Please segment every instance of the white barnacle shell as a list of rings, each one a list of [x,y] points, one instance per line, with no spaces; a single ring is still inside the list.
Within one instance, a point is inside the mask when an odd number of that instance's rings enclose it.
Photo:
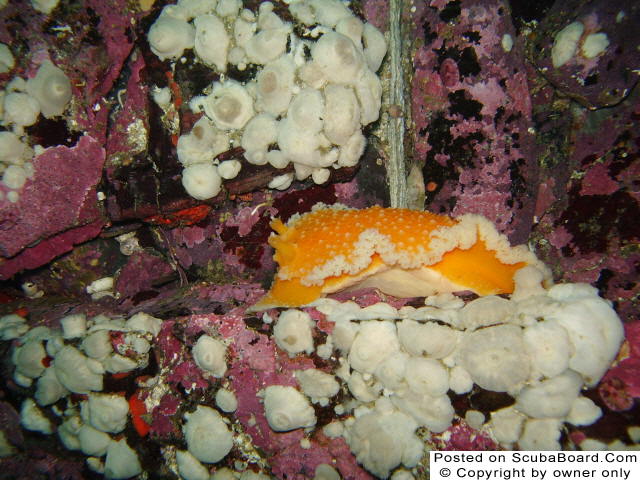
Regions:
[[[292,123],[296,127],[313,133],[317,133],[322,129],[324,113],[325,109],[324,100],[321,93],[317,90],[310,88],[304,88],[294,97],[289,106],[287,117]]]
[[[296,162],[296,167],[303,166],[310,166],[307,176],[311,174],[314,168],[324,166],[321,164],[320,141],[318,134],[303,128],[295,124],[288,116],[279,122],[278,137],[277,142],[284,156],[289,160]]]
[[[507,323],[508,319],[515,313],[515,307],[513,303],[506,299],[493,295],[488,295],[474,300],[465,305],[460,312],[460,328],[471,331],[483,327],[503,323]]]
[[[285,51],[289,32],[287,27],[264,30],[260,31],[248,40],[244,46],[248,59],[253,63],[263,65],[280,57]]]
[[[207,117],[203,116],[194,125],[190,132],[179,137],[177,145],[177,153],[179,161],[185,166],[187,166],[198,163],[206,163],[211,161],[215,156],[229,149],[229,139],[227,133],[215,128]]]
[[[308,3],[312,6],[318,23],[332,28],[336,26],[339,21],[352,15],[352,14],[343,2],[339,0],[310,0]]]
[[[421,323],[409,319],[405,319],[397,324],[398,336],[403,347],[412,355],[417,356],[428,355],[434,358],[443,358],[450,354],[456,346],[458,337],[458,332],[447,326],[441,325],[436,322],[431,322]]]
[[[363,31],[363,22],[359,18],[354,15],[350,15],[341,19],[336,26],[335,31],[350,38],[356,47],[360,49],[362,48],[361,38]]]
[[[362,125],[367,125],[378,120],[381,107],[382,91],[382,86],[379,77],[369,69],[362,69],[356,80],[355,85],[356,94],[360,103],[361,111],[361,116],[360,120]]]
[[[201,462],[209,463],[213,463],[217,462],[226,456],[233,446],[233,436],[219,413],[215,410],[207,406],[199,405],[194,412],[185,414],[187,421],[182,428],[189,452]]]
[[[549,320],[545,320],[525,327],[524,332],[524,336],[525,346],[531,358],[533,368],[536,374],[541,374],[550,378],[555,376],[566,370],[569,366],[569,359],[573,349],[567,331],[557,322]]]
[[[13,124],[19,127],[33,125],[37,120],[40,113],[40,105],[37,99],[24,92],[7,92],[4,97],[4,101],[2,107],[4,111],[3,124]]]
[[[345,144],[340,147],[340,151],[337,164],[342,167],[351,167],[356,165],[364,152],[366,145],[366,139],[360,130],[356,130],[347,140]]]
[[[339,384],[332,375],[313,368],[304,370],[295,370],[295,376],[297,381],[306,395],[311,398],[312,402],[324,405],[328,404],[328,398],[335,396],[339,391]]]
[[[387,357],[400,350],[400,346],[396,332],[396,328],[393,322],[389,321],[372,321],[362,324],[351,346],[349,353],[348,360],[352,368],[363,373],[373,373],[380,362],[384,361]]]
[[[247,124],[244,129],[241,141],[241,145],[245,152],[245,157],[250,163],[257,164],[263,164],[267,163],[267,154],[269,146],[277,141],[278,123],[273,115],[266,113],[261,113],[252,118]]]
[[[53,363],[53,367],[60,383],[69,390],[76,393],[87,393],[90,391],[102,390],[103,386],[102,372],[100,372],[102,365],[98,362],[85,356],[76,348],[68,344],[58,352]]]
[[[219,164],[217,169],[219,174],[222,178],[227,180],[235,178],[239,173],[241,169],[242,165],[239,160],[234,159],[224,161]]]
[[[284,350],[291,356],[302,352],[311,353],[313,350],[312,327],[313,323],[308,313],[299,310],[291,309],[281,313],[275,326],[273,332],[277,345]]]
[[[222,377],[226,371],[227,367],[225,358],[226,354],[226,345],[220,340],[207,335],[202,335],[198,340],[192,350],[193,356],[196,363],[200,368],[211,373],[216,377]]]
[[[385,55],[387,47],[384,36],[376,27],[369,23],[365,23],[363,29],[362,38],[364,45],[364,56],[370,71],[375,72],[379,69]]]
[[[432,358],[412,357],[407,360],[405,371],[405,378],[410,390],[415,393],[434,397],[438,397],[446,394],[449,389],[449,375],[447,370],[439,361]]]
[[[222,179],[217,170],[216,166],[210,163],[199,163],[190,165],[183,169],[182,174],[182,184],[188,194],[194,198],[201,200],[206,200],[214,197],[220,192],[222,184]]]

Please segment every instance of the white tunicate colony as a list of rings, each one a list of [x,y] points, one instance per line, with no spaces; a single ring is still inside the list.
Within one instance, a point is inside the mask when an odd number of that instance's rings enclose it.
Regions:
[[[515,276],[516,288],[510,299],[486,297],[466,303],[451,294],[428,297],[423,307],[406,306],[399,309],[382,302],[362,308],[354,302],[319,299],[314,306],[334,326],[323,345],[338,366],[335,370],[308,368],[293,372],[298,385],[267,385],[262,392],[264,413],[270,428],[277,432],[314,428],[317,420],[312,402],[333,409],[339,417],[323,429],[330,438],[343,437],[360,463],[377,477],[388,478],[398,467],[411,469],[417,465],[425,453],[420,428],[438,434],[450,428],[455,415],[448,390],[461,395],[475,388],[505,392],[513,397],[513,404],[485,415],[476,411],[465,412],[465,422],[489,435],[505,449],[561,449],[560,438],[565,422],[575,426],[591,425],[603,415],[599,407],[581,391],[598,383],[615,358],[623,339],[622,324],[609,303],[598,296],[596,289],[585,284],[562,284],[546,289],[541,284],[543,277],[534,267],[525,267]],[[130,413],[128,399],[116,393],[101,393],[104,374],[116,360],[132,362],[134,368],[146,366],[150,341],[160,333],[163,321],[141,312],[127,319],[72,313],[60,319],[60,328],[41,326],[30,329],[23,318],[14,314],[0,317],[0,334],[3,340],[13,340],[14,380],[26,389],[35,383],[35,393],[23,401],[20,413],[22,427],[45,434],[56,434],[65,447],[92,456],[88,463],[116,477],[140,472],[137,454],[125,441],[115,439],[126,427]],[[181,472],[196,477],[207,469],[199,462],[214,463],[226,457],[233,445],[233,435],[225,417],[211,407],[201,405],[186,415],[183,430],[188,448],[177,461]],[[314,323],[309,313],[291,308],[281,313],[272,331],[277,345],[292,357],[313,352]],[[199,366],[217,376],[226,374],[226,346],[220,339],[204,335],[197,342],[192,353]],[[233,413],[239,404],[232,390],[219,387],[214,400],[222,412]],[[110,334],[122,335],[124,342],[113,348]],[[70,393],[85,394],[86,400],[74,401]],[[58,401],[67,397],[67,408],[61,413]],[[52,413],[61,418],[57,426],[51,422]]]
[[[147,367],[150,343],[160,332],[163,321],[141,311],[128,319],[112,318],[101,315],[89,318],[84,313],[72,313],[60,319],[58,328],[40,326],[30,329],[24,318],[14,314],[0,317],[0,339],[16,341],[10,358],[15,366],[14,381],[27,388],[35,383],[35,393],[23,401],[21,412],[21,423],[24,428],[46,434],[56,434],[67,449],[80,451],[89,456],[87,463],[91,468],[104,474],[109,478],[129,478],[142,472],[137,453],[123,440],[116,440],[113,434],[120,434],[126,427],[130,414],[129,403],[123,394],[115,393],[102,393],[104,373],[122,371],[122,364],[126,364],[126,370]],[[123,342],[113,347],[111,333],[122,336]],[[60,423],[56,428],[49,419],[60,416]],[[58,402],[66,399],[66,409],[61,410]],[[83,394],[84,400],[75,399],[72,393]],[[110,368],[119,365],[119,369]]]
[[[212,128],[226,137],[226,150],[231,144],[243,146],[245,160],[254,165],[268,165],[281,170],[293,162],[294,172],[276,175],[268,188],[287,189],[294,178],[302,180],[310,177],[317,185],[329,181],[331,169],[356,166],[367,143],[361,129],[379,118],[382,88],[377,72],[386,53],[386,42],[383,34],[372,25],[357,17],[339,0],[299,0],[288,2],[288,9],[298,26],[279,18],[272,2],[261,2],[257,12],[243,9],[240,0],[227,0],[202,4],[180,1],[175,5],[166,6],[147,34],[152,51],[162,60],[179,60],[186,50],[193,48],[198,60],[223,75],[199,96],[191,99],[190,106],[194,112],[203,112]],[[221,191],[223,179],[233,178],[238,174],[240,163],[215,172],[212,168],[218,165],[219,148],[212,148],[209,138],[196,130],[202,127],[199,121],[192,131],[181,136],[178,142],[178,158],[184,166],[183,185],[188,194],[199,200],[211,199]],[[244,84],[223,76],[232,68],[244,71],[250,64],[257,67],[256,76]]]
[[[362,308],[354,302],[340,302],[325,298],[315,302],[315,308],[334,324],[325,344],[334,349],[339,366],[334,372],[310,369],[294,373],[301,390],[311,401],[326,405],[341,388],[352,395],[335,407],[337,413],[345,416],[331,424],[336,437],[342,435],[360,463],[377,477],[386,478],[400,465],[411,469],[423,458],[423,445],[416,435],[420,426],[438,434],[450,428],[455,415],[448,393],[465,394],[475,386],[488,390],[507,393],[513,397],[514,404],[491,413],[487,418],[480,412],[470,410],[464,418],[474,428],[484,431],[505,448],[538,449],[558,449],[561,430],[565,422],[578,426],[591,425],[603,414],[595,403],[580,393],[582,389],[596,384],[614,360],[623,339],[622,323],[608,302],[599,297],[595,289],[585,284],[562,284],[546,289],[541,285],[543,277],[534,267],[525,267],[515,276],[516,290],[511,299],[488,296],[464,304],[453,295],[428,297],[423,308],[405,307],[397,310],[390,305],[381,303]],[[291,417],[285,406],[290,400],[282,394],[272,395],[268,407],[274,412],[280,404],[283,425]],[[287,316],[295,316],[296,310],[287,310]],[[286,387],[289,396],[298,390]]]

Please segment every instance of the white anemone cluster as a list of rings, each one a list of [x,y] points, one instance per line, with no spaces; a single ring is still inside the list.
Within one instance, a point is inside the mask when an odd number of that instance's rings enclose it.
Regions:
[[[510,299],[494,296],[482,297],[467,303],[450,294],[427,297],[424,307],[395,307],[381,302],[361,309],[356,303],[323,299],[316,301],[315,308],[334,324],[332,332],[317,351],[334,348],[339,366],[334,373],[312,370],[296,371],[296,378],[303,393],[313,401],[326,405],[341,388],[351,394],[333,408],[343,418],[324,428],[328,436],[343,436],[360,463],[377,477],[388,478],[396,467],[414,468],[424,455],[424,446],[417,433],[421,427],[435,433],[445,432],[451,425],[455,414],[448,393],[465,394],[476,386],[486,390],[509,393],[514,400],[511,406],[493,412],[488,420],[478,411],[466,411],[465,420],[473,427],[486,432],[504,447],[531,450],[561,449],[559,439],[564,423],[580,426],[593,424],[601,415],[600,408],[580,391],[595,386],[613,362],[623,340],[622,323],[608,302],[599,297],[596,289],[586,284],[558,284],[546,290],[542,285],[543,274],[534,267],[525,267],[515,274],[516,288]],[[276,410],[275,395],[264,409]],[[295,310],[287,310],[283,315],[293,318]]]
[[[18,385],[27,388],[35,384],[35,394],[22,402],[21,423],[24,428],[46,434],[56,434],[67,449],[80,451],[86,455],[89,468],[112,479],[129,478],[139,474],[142,470],[137,454],[124,439],[116,440],[127,424],[130,405],[124,396],[114,393],[103,393],[103,377],[107,372],[116,373],[127,372],[147,366],[151,342],[160,332],[162,320],[141,312],[127,318],[111,318],[101,315],[87,319],[86,314],[70,314],[60,319],[60,329],[41,326],[30,329],[24,319],[14,314],[0,317],[0,331],[3,340],[15,340],[11,359],[15,367],[13,379]],[[53,416],[61,417],[62,423],[57,427],[49,420]],[[81,401],[75,400],[71,394],[83,394],[86,399]],[[61,409],[59,401],[66,398],[66,408]],[[113,334],[121,339],[117,342],[112,341]]]
[[[0,132],[0,173],[2,173],[2,183],[6,190],[0,189],[0,200],[6,193],[8,201],[17,202],[20,190],[28,179],[33,177],[33,166],[31,162],[34,152],[23,137],[25,127],[35,124],[41,114],[48,119],[62,114],[71,99],[71,82],[64,72],[47,59],[42,63],[34,77],[28,80],[16,77],[7,84],[4,90],[0,91],[0,120],[3,126],[11,126],[12,130]],[[13,67],[14,60],[6,45],[0,44],[5,48],[0,49],[0,66]]]
[[[341,0],[293,0],[286,3],[297,25],[281,20],[271,2],[261,2],[257,12],[242,8],[241,0],[223,0],[203,2],[180,0],[176,4],[166,6],[147,34],[151,49],[161,59],[178,60],[187,49],[193,48],[198,60],[221,74],[221,80],[213,83],[203,94],[192,99],[189,106],[196,112],[205,113],[190,133],[181,136],[178,143],[178,158],[184,166],[182,183],[187,192],[196,199],[206,200],[220,193],[223,179],[231,179],[239,173],[242,164],[235,159],[233,164],[220,163],[215,157],[233,145],[242,146],[246,160],[253,165],[270,165],[280,170],[293,163],[294,172],[276,175],[269,187],[286,190],[294,179],[303,180],[310,177],[318,184],[328,181],[332,169],[357,165],[367,143],[361,129],[378,119],[381,106],[382,85],[376,73],[386,53],[386,44],[383,34],[372,25],[358,19]],[[244,84],[224,77],[230,65],[242,71],[250,64],[257,66],[256,77]],[[301,39],[294,31],[304,32]]]

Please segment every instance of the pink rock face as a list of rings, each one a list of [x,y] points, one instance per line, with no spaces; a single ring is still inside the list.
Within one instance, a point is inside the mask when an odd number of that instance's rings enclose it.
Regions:
[[[428,7],[423,4],[412,7],[414,36],[422,41],[414,58],[414,73],[412,89],[412,111],[414,124],[415,157],[424,163],[423,174],[427,189],[426,208],[435,212],[457,215],[470,212],[484,214],[515,242],[524,242],[529,234],[533,217],[537,170],[533,138],[531,105],[521,45],[516,42],[508,53],[501,44],[505,35],[517,38],[505,4],[502,0],[485,1],[431,2]]]
[[[152,426],[150,432],[152,436],[165,437],[178,434],[179,430],[175,415],[179,408],[181,401],[180,395],[174,393],[163,395],[159,404],[152,412]]]
[[[388,29],[389,7],[389,0],[366,0],[361,3],[363,3],[363,12],[366,19],[380,30],[384,32]]]
[[[319,427],[310,438],[311,447],[305,450],[299,442],[306,436],[302,429],[286,432],[274,432],[268,424],[259,392],[269,385],[297,386],[294,376],[294,370],[322,367],[312,357],[299,355],[292,358],[277,348],[274,341],[268,335],[269,326],[260,322],[250,322],[244,312],[245,308],[237,308],[224,315],[206,314],[175,320],[165,321],[157,341],[161,368],[170,370],[165,379],[171,387],[173,393],[166,394],[151,413],[152,420],[151,429],[152,435],[163,437],[179,434],[180,414],[184,412],[178,392],[181,388],[201,396],[211,386],[220,382],[197,367],[191,357],[190,349],[198,336],[203,333],[220,337],[228,341],[227,356],[228,369],[225,375],[238,400],[238,407],[232,416],[241,423],[243,431],[250,436],[252,443],[268,455],[273,474],[280,478],[304,479],[312,477],[316,467],[322,463],[334,464],[343,478],[356,479],[366,479],[371,478],[357,463],[343,439],[327,439]],[[320,417],[321,426],[328,422]],[[326,413],[333,407],[323,407]],[[180,338],[176,333],[181,332]]]
[[[33,160],[35,174],[21,190],[18,202],[12,203],[5,198],[0,203],[0,216],[3,220],[0,232],[0,251],[3,257],[0,266],[0,276],[5,279],[22,268],[34,268],[69,250],[76,244],[96,236],[105,221],[97,200],[97,186],[101,179],[105,151],[96,140],[89,136],[83,136],[73,149],[63,146],[50,148]],[[31,246],[40,240],[48,243]],[[22,251],[19,259],[10,259]]]
[[[550,107],[544,94],[536,98],[539,121],[546,126],[539,134],[549,138],[561,131],[572,138],[570,144],[547,144],[542,156],[545,167],[541,172],[541,180],[536,211],[537,223],[534,229],[538,252],[541,258],[553,268],[557,276],[572,282],[584,281],[596,285],[604,297],[614,302],[617,312],[626,321],[638,320],[638,295],[640,291],[638,263],[640,255],[635,247],[640,238],[639,223],[631,220],[640,216],[640,204],[635,183],[640,167],[640,150],[637,132],[630,127],[638,117],[640,102],[625,102],[617,107],[596,112],[583,110],[575,122],[569,122]]]
[[[485,433],[481,433],[471,427],[465,422],[461,420],[442,433],[435,437],[435,441],[442,450],[471,450],[475,451],[486,450],[498,450],[499,446]]]
[[[122,108],[114,118],[114,123],[106,142],[108,165],[126,162],[132,157],[143,152],[146,147],[144,140],[148,135],[149,119],[148,105],[149,87],[141,80],[141,73],[146,65],[141,55],[127,65],[131,72],[126,90],[121,100],[123,104]]]
[[[39,119],[34,126],[27,128],[32,143],[52,147],[34,159],[35,176],[20,190],[20,200],[13,205],[4,200],[0,201],[0,278],[7,278],[22,270],[36,268],[69,251],[76,245],[95,237],[106,222],[96,196],[96,186],[101,180],[105,157],[104,144],[107,134],[110,109],[107,96],[122,73],[122,66],[131,53],[134,38],[131,30],[139,14],[129,10],[124,0],[107,3],[99,1],[88,0],[70,8],[59,6],[55,11],[56,21],[69,27],[68,32],[49,28],[49,17],[27,6],[9,5],[0,12],[0,39],[7,45],[23,45],[11,75],[32,77],[39,64],[49,59],[64,71],[71,81],[73,99],[62,119]],[[12,77],[7,74],[0,78],[7,81]],[[134,75],[134,82],[140,83],[140,79]]]
[[[582,182],[582,187],[580,191],[580,195],[609,195],[618,190],[619,184],[609,176],[609,169],[607,165],[603,164],[596,164],[589,168],[586,172]]]
[[[115,291],[123,298],[131,297],[139,293],[151,290],[155,284],[161,283],[173,274],[173,270],[170,266],[164,259],[146,252],[136,252],[130,257],[127,263],[119,272],[115,281]]]
[[[630,409],[634,406],[635,402],[640,396],[640,377],[637,375],[640,370],[640,321],[625,324],[625,335],[628,343],[623,347],[623,351],[627,350],[626,358],[623,358],[617,365],[607,372],[598,388],[599,395],[603,402],[613,411],[625,411]]]
[[[555,3],[540,26],[539,33],[531,50],[534,63],[539,72],[560,90],[581,104],[592,109],[615,106],[628,97],[636,81],[626,73],[640,63],[640,52],[627,46],[637,44],[640,33],[637,28],[640,12],[637,3],[632,0],[622,0],[616,3],[615,8],[610,8],[611,4],[605,0],[596,0],[587,4],[575,3],[569,9],[566,4]],[[578,42],[575,54],[567,59],[566,63],[556,66],[552,64],[551,50],[558,33],[572,22],[580,22],[584,30]],[[601,51],[584,52],[583,46],[593,39],[593,35],[605,35],[606,43]]]
[[[189,130],[197,117],[186,104],[218,75],[190,62],[161,62],[150,52],[144,34],[166,2],[156,2],[151,13],[134,10],[129,0],[64,2],[48,17],[15,0],[0,10],[0,41],[10,46],[17,60],[16,68],[0,77],[2,87],[14,76],[32,77],[41,61],[50,59],[70,76],[74,98],[63,118],[39,122],[26,130],[32,143],[40,143],[48,149],[34,161],[35,175],[22,189],[18,204],[0,201],[0,279],[8,279],[23,270],[38,268],[85,242],[77,256],[65,255],[66,265],[40,285],[47,295],[31,312],[30,322],[54,326],[60,317],[72,311],[127,317],[141,309],[165,319],[159,336],[155,339],[148,372],[105,380],[109,391],[140,389],[150,396],[152,388],[133,384],[143,377],[158,375],[158,397],[150,410],[151,434],[132,443],[148,472],[157,468],[160,445],[183,446],[181,428],[184,412],[201,403],[214,406],[213,393],[223,383],[237,394],[238,410],[226,418],[257,447],[271,476],[290,479],[312,478],[319,463],[332,463],[344,479],[372,478],[358,463],[342,438],[327,438],[321,428],[338,417],[332,407],[315,407],[318,423],[314,431],[273,432],[265,417],[260,392],[268,385],[296,385],[293,371],[314,367],[330,372],[336,365],[315,355],[290,357],[278,349],[260,316],[245,315],[245,308],[262,295],[276,268],[267,242],[272,215],[286,220],[318,203],[341,203],[358,208],[388,203],[383,156],[371,138],[358,170],[322,186],[299,183],[285,193],[263,189],[274,174],[246,164],[241,176],[227,183],[228,189],[199,221],[170,224],[144,224],[150,215],[165,215],[197,204],[182,190],[170,123],[149,96],[151,85],[170,86],[175,117],[182,132]],[[636,127],[640,114],[632,70],[638,66],[637,36],[638,2],[622,1],[625,19],[616,30],[616,13],[605,0],[590,2],[595,14],[557,2],[534,36],[520,35],[511,23],[517,3],[504,0],[433,0],[406,7],[402,21],[416,50],[411,62],[412,160],[421,162],[427,193],[426,209],[456,215],[472,211],[489,217],[513,242],[526,243],[533,228],[535,252],[551,266],[557,279],[594,283],[624,318],[628,350],[590,395],[606,410],[601,422],[634,414],[640,390],[639,262],[640,140]],[[22,433],[15,389],[0,404],[0,424],[20,455],[0,461],[4,474],[15,477],[83,478],[83,460],[66,460],[60,450],[45,451],[36,435]],[[577,16],[590,32],[606,31],[611,44],[605,53],[592,59],[577,59],[558,69],[551,69],[549,57],[554,34]],[[475,450],[498,449],[491,439],[459,420],[471,403],[467,395],[452,426],[429,443],[433,448]],[[210,377],[194,363],[190,349],[204,332],[228,341],[227,372],[223,380]],[[88,278],[115,275],[118,297],[90,303],[84,289]],[[118,228],[137,229],[144,251],[124,259],[110,233]],[[388,30],[389,1],[363,0],[359,13],[383,31]],[[384,301],[398,308],[417,301],[399,300],[368,291],[335,295],[339,300],[355,300],[363,307]],[[315,346],[323,343],[334,325],[312,308]],[[237,444],[223,465],[245,459]],[[103,212],[96,191],[108,193],[108,212]],[[591,436],[581,430],[569,433],[576,444]],[[113,333],[112,344],[123,349],[124,334]],[[47,296],[64,296],[64,302],[50,305]],[[508,34],[514,42],[511,50],[503,46]],[[420,464],[418,477],[429,476]],[[22,298],[14,304],[31,306]]]
[[[104,105],[104,99],[109,93],[120,76],[125,62],[131,53],[134,38],[131,34],[132,27],[143,13],[134,13],[127,6],[126,0],[118,0],[108,3],[97,0],[87,0],[79,12],[77,21],[95,25],[97,32],[91,32],[89,28],[82,28],[89,35],[99,35],[102,41],[95,45],[88,39],[79,38],[75,41],[84,43],[83,47],[76,50],[77,55],[73,56],[73,67],[81,72],[82,77],[86,84],[81,93],[85,109],[79,112],[77,118],[80,128],[90,132],[103,142],[106,141],[110,109]],[[96,75],[96,69],[101,73]]]
[[[88,225],[69,229],[22,251],[14,257],[6,259],[0,257],[0,279],[7,279],[22,271],[36,268],[46,264],[60,255],[70,251],[77,245],[96,237],[101,231],[105,220],[99,219]]]

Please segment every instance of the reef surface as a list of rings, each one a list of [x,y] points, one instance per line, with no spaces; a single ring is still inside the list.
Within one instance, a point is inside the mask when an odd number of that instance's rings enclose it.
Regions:
[[[220,76],[185,54],[189,62],[162,61],[150,50],[146,34],[167,2],[112,0],[62,1],[48,14],[37,12],[27,0],[0,3],[0,41],[12,51],[16,64],[0,75],[0,86],[7,91],[14,77],[32,78],[43,61],[49,59],[69,76],[72,98],[63,116],[43,118],[23,130],[30,146],[42,146],[33,159],[33,173],[12,202],[4,185],[0,186],[0,312],[21,315],[32,326],[59,327],[59,319],[74,313],[125,319],[141,311],[163,320],[147,362],[127,375],[106,374],[105,391],[149,399],[144,419],[150,430],[142,436],[131,415],[122,434],[151,478],[178,478],[174,451],[185,448],[180,419],[198,404],[211,405],[220,386],[234,390],[239,408],[227,417],[235,436],[233,452],[214,467],[256,471],[279,478],[313,478],[317,465],[332,464],[342,478],[371,478],[342,438],[330,439],[322,428],[338,418],[332,404],[314,407],[318,426],[308,435],[301,428],[281,434],[270,429],[257,393],[268,384],[295,386],[294,370],[313,368],[330,371],[338,366],[316,354],[289,356],[275,342],[272,324],[244,311],[267,291],[277,267],[268,240],[273,216],[284,222],[320,203],[353,207],[388,206],[384,125],[389,116],[404,115],[408,121],[405,149],[415,203],[428,211],[455,216],[473,212],[488,217],[513,244],[527,243],[552,272],[555,282],[587,282],[611,303],[624,324],[626,339],[614,364],[599,383],[583,393],[602,410],[602,418],[588,427],[564,425],[561,448],[576,448],[587,438],[615,448],[639,443],[628,427],[640,427],[638,411],[640,354],[639,316],[640,158],[638,67],[638,28],[640,8],[634,1],[618,1],[614,9],[607,0],[540,2],[489,0],[436,0],[403,4],[403,60],[408,82],[410,112],[398,112],[383,100],[381,120],[366,128],[367,147],[357,166],[333,169],[327,182],[295,181],[285,192],[266,188],[278,169],[243,162],[243,170],[213,199],[197,202],[180,185],[181,166],[175,150],[178,136],[189,131],[198,118],[188,107],[188,100]],[[87,466],[84,454],[64,448],[56,436],[25,431],[20,425],[21,400],[34,395],[34,387],[16,384],[10,359],[17,341],[2,341],[1,425],[12,454],[0,460],[1,478],[102,478]],[[500,448],[496,439],[464,415],[470,410],[486,414],[514,403],[510,395],[477,388],[450,397],[454,415],[451,426],[438,433],[419,432],[427,448],[485,450]],[[203,333],[214,333],[230,342],[227,373],[220,379],[205,374],[195,363],[190,350]],[[555,67],[552,54],[559,32],[572,22],[581,22],[584,30],[566,63]],[[355,15],[388,32],[388,1],[352,2]],[[397,308],[418,304],[368,291],[335,297],[365,307],[384,301]],[[333,326],[322,313],[312,309],[314,348],[324,343]],[[589,35],[605,32],[607,45],[596,53],[583,47]],[[170,88],[172,102],[163,109],[153,100],[153,87]],[[109,287],[90,294],[86,287],[105,276],[114,278]],[[410,470],[415,478],[429,478],[426,459]],[[219,159],[242,158],[242,150],[229,149]],[[242,82],[252,71],[229,71],[228,75]],[[123,335],[111,334],[114,349],[126,342]],[[274,1],[278,13],[286,11],[284,3]],[[256,12],[260,2],[244,2]],[[388,83],[386,65],[380,75]]]

